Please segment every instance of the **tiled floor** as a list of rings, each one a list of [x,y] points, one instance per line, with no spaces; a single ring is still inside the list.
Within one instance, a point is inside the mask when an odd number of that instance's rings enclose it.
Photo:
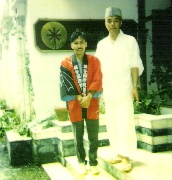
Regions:
[[[126,173],[126,178],[121,179],[123,180],[129,179],[136,180],[172,180],[172,151],[162,152],[156,153],[152,153],[145,150],[138,149],[134,157],[134,166],[133,170],[129,173]],[[71,175],[67,169],[67,168],[63,167],[58,163],[53,163],[49,164],[43,165],[44,169],[49,173],[52,179],[52,180],[56,180],[58,176],[58,180],[61,180],[60,177],[63,179],[65,176],[65,179],[71,180],[76,179]],[[110,156],[110,151],[109,147],[100,147],[99,150],[98,155],[103,158],[108,160]],[[116,179],[105,174],[103,170],[102,169],[102,174],[93,177],[88,174],[84,179],[90,179],[88,180],[95,179],[103,179],[101,178],[108,180],[108,178],[112,179]],[[71,160],[74,167],[76,162],[76,157],[70,157],[70,162]],[[117,167],[115,168],[120,168],[120,164],[118,164],[113,166]]]

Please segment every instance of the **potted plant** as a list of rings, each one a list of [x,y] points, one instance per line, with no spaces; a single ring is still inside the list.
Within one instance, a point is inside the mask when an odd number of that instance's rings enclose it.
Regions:
[[[55,107],[54,110],[56,115],[56,119],[60,121],[65,121],[69,120],[68,112],[67,108],[63,107]]]

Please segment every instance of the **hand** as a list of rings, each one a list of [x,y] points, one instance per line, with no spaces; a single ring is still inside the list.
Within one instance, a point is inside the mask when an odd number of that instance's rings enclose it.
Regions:
[[[90,102],[92,97],[90,95],[86,95],[88,96],[83,97],[81,103],[80,101],[80,105],[83,107],[81,108],[88,108],[90,106]]]
[[[82,102],[83,98],[81,95],[77,95],[76,97],[80,104]]]
[[[137,87],[133,87],[132,96],[133,101],[135,98],[136,100],[136,105],[140,104],[139,103],[139,97]]]

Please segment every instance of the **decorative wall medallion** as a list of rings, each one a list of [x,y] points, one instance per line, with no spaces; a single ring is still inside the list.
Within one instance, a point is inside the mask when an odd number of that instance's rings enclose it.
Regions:
[[[49,22],[47,23],[42,27],[41,32],[41,37],[44,44],[51,49],[57,50],[58,49],[59,49],[64,46],[67,40],[67,32],[64,26],[61,24],[57,22]]]
[[[70,44],[70,37],[73,32],[74,31],[78,28],[81,28],[86,32],[87,36],[87,51],[95,51],[97,44],[100,40],[108,35],[108,32],[104,24],[104,19],[99,19],[95,20],[89,19],[68,19],[70,20],[64,19],[39,19],[35,22],[34,26],[35,44],[36,48],[42,52],[56,52],[60,50],[72,50]],[[122,30],[127,34],[137,37],[137,23],[132,20],[123,20]]]

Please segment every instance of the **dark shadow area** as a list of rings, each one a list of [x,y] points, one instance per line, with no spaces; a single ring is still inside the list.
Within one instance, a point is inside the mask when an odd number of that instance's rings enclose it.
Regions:
[[[15,180],[13,179],[20,180],[50,180],[49,176],[47,174],[41,166],[38,166],[34,164],[30,164],[22,166],[15,166],[15,167],[10,165],[8,157],[7,146],[6,148],[5,140],[1,138],[0,141],[0,179],[3,180]]]

